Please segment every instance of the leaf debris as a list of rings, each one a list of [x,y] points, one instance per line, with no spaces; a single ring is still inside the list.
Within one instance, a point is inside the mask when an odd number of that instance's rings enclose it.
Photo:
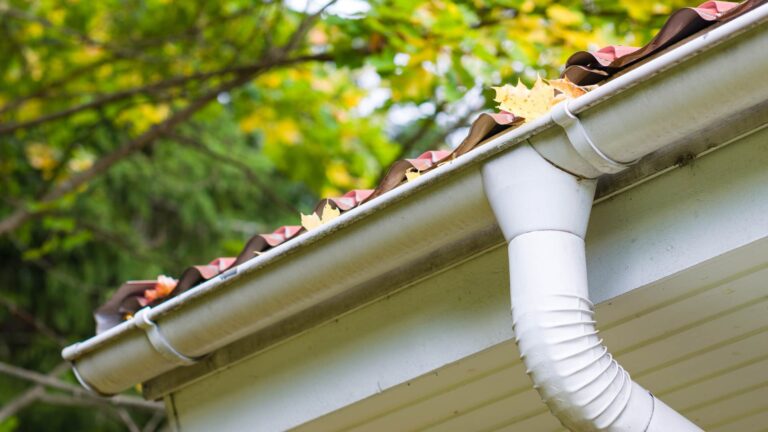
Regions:
[[[523,118],[526,123],[544,115],[556,104],[562,101],[576,98],[588,92],[591,88],[577,86],[566,78],[561,79],[547,80],[537,77],[536,81],[530,89],[520,81],[514,86],[507,84],[500,87],[492,87],[496,92],[495,101],[500,103],[498,109],[513,114],[517,117]]]
[[[314,212],[309,215],[301,214],[301,225],[308,231],[310,231],[337,218],[341,213],[339,209],[331,206],[327,201],[320,214]]]

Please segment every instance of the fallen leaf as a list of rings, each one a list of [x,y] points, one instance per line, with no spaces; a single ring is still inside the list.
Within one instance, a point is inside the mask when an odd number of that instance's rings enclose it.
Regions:
[[[308,231],[312,230],[335,219],[342,213],[338,208],[334,208],[328,203],[326,203],[319,216],[315,211],[310,215],[301,214],[301,222],[303,227]]]
[[[417,170],[413,168],[409,168],[405,173],[406,178],[407,182],[410,182],[420,177],[421,173]]]
[[[178,283],[177,279],[163,275],[159,275],[156,283],[153,289],[146,290],[144,293],[143,298],[139,299],[139,303],[144,306],[158,299],[164,298],[170,295],[176,287]]]
[[[572,82],[566,78],[550,80],[548,82],[551,87],[558,91],[568,99],[573,99],[587,93],[587,89],[580,87]]]
[[[529,122],[545,114],[556,104],[564,100],[577,98],[591,89],[577,86],[566,79],[559,79],[546,81],[539,77],[529,90],[525,85],[518,81],[517,85],[513,86],[508,84],[500,87],[492,87],[496,92],[495,101],[500,103],[498,109],[511,113],[516,117],[523,118],[525,122]]]
[[[320,226],[322,223],[320,216],[318,216],[316,212],[309,215],[302,214],[301,215],[301,224],[308,232]]]
[[[516,116],[524,118],[527,122],[539,117],[547,112],[553,104],[555,98],[554,89],[547,84],[539,77],[530,90],[520,82],[515,86],[508,85],[494,88],[497,92],[495,100],[501,104],[497,107],[504,111],[511,112]]]

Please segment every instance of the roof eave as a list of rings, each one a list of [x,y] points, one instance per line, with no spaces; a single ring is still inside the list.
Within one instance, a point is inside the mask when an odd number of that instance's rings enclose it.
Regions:
[[[163,337],[178,351],[190,357],[202,356],[260,330],[278,325],[288,318],[328,304],[346,296],[357,296],[363,287],[380,294],[381,282],[397,275],[400,285],[440,269],[434,262],[457,259],[504,241],[497,233],[495,220],[485,198],[478,168],[483,162],[527,139],[548,159],[573,167],[586,176],[597,176],[584,163],[579,169],[581,157],[561,143],[569,141],[562,130],[548,116],[498,136],[481,147],[306,234],[213,279],[149,311],[145,317],[159,324]],[[613,158],[626,161],[647,153],[649,146],[663,147],[661,158],[604,182],[603,196],[675,164],[679,155],[670,148],[697,141],[703,130],[724,130],[713,125],[751,113],[750,121],[728,123],[721,142],[708,142],[699,152],[764,123],[768,90],[759,80],[768,70],[768,58],[755,53],[768,52],[768,34],[765,30],[768,6],[763,6],[715,29],[631,71],[572,102],[569,108],[578,115],[592,138]],[[180,364],[157,352],[135,318],[90,339],[66,348],[62,356],[75,364],[82,380],[95,390],[109,395],[176,368]],[[717,101],[718,110],[712,111],[711,102]]]

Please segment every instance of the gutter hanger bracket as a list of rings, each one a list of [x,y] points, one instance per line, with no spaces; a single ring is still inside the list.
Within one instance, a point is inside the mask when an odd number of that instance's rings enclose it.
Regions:
[[[72,369],[73,373],[78,382],[88,391],[94,394],[104,397],[110,397],[114,395],[104,393],[99,390],[88,383],[80,373],[78,369],[77,364],[74,360],[70,362]]]
[[[139,329],[144,330],[150,343],[157,353],[167,360],[179,365],[191,365],[202,359],[202,357],[190,357],[181,353],[173,347],[160,331],[159,326],[147,316],[151,308],[147,307],[138,311],[134,316],[134,321]]]
[[[551,112],[551,116],[554,122],[561,126],[565,131],[569,141],[578,154],[597,170],[606,174],[612,174],[620,172],[637,162],[637,160],[625,163],[614,160],[601,151],[593,142],[580,120],[579,117],[572,113],[568,107],[568,100],[554,106]]]

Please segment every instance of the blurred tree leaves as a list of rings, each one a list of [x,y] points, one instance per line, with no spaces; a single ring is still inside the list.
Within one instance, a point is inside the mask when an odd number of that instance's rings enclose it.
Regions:
[[[538,74],[554,79],[570,53],[609,44],[644,44],[682,1],[600,0],[585,1],[491,0],[340,0],[315,17],[325,2],[230,0],[214,2],[151,0],[0,0],[0,290],[0,294],[70,342],[93,333],[90,311],[126,279],[151,278],[163,272],[176,277],[185,266],[236,253],[248,236],[285,224],[298,224],[298,210],[309,213],[317,198],[373,185],[392,160],[442,145],[452,130],[466,126],[473,112],[494,107],[490,86],[521,80],[531,85]],[[0,308],[0,359],[43,371],[58,363],[58,345],[17,316]],[[109,416],[96,418],[87,412],[45,407],[72,430],[121,429]],[[26,411],[0,426],[4,430],[36,430],[43,421]],[[24,388],[21,383],[0,377],[0,405]]]

